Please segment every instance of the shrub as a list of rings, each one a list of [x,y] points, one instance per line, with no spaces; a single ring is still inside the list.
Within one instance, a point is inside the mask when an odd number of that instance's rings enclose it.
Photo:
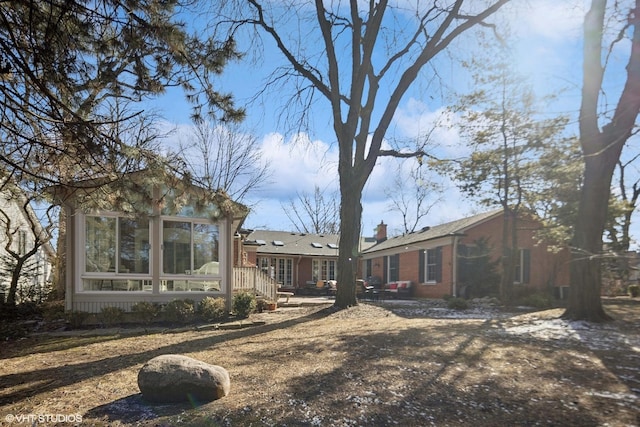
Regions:
[[[29,332],[29,328],[25,324],[17,323],[8,323],[0,322],[0,340],[3,341],[12,340],[16,340],[28,336]]]
[[[102,307],[100,317],[102,322],[106,325],[114,325],[123,321],[125,312],[122,308],[113,306]]]
[[[450,294],[446,294],[441,298],[445,301],[448,301],[453,298]]]
[[[256,312],[261,313],[268,310],[269,302],[269,301],[263,298],[259,299],[257,299],[256,304]]]
[[[454,297],[453,297],[448,300],[448,308],[456,310],[464,310],[469,308],[469,304],[467,300],[462,298]]]
[[[143,323],[148,324],[152,322],[159,314],[162,308],[157,304],[152,303],[147,301],[142,301],[134,304],[131,309],[138,317]]]
[[[65,313],[65,316],[71,328],[74,329],[80,328],[83,324],[89,317],[91,315],[87,312],[77,311],[70,311]]]
[[[541,293],[534,293],[527,296],[521,298],[518,302],[519,305],[538,308],[539,309],[547,309],[553,307],[553,303],[552,299],[549,294]]]
[[[41,304],[41,310],[44,320],[49,321],[63,319],[65,318],[64,301],[48,301]]]
[[[174,322],[186,323],[192,320],[193,316],[195,312],[195,305],[194,301],[189,299],[183,300],[174,300],[169,302],[164,308],[164,312],[167,320]]]
[[[275,301],[262,298],[260,298],[260,299],[256,301],[256,310],[258,313],[262,313],[264,311],[273,310],[273,307],[269,308],[274,304],[278,305]]]
[[[211,320],[215,321],[224,319],[227,315],[226,310],[226,300],[223,298],[204,297],[200,302],[198,306],[198,312],[203,318],[207,320]]]
[[[633,298],[638,297],[640,296],[640,285],[629,285],[627,291],[628,289],[628,295]]]
[[[239,292],[233,296],[232,308],[235,315],[240,318],[244,318],[248,317],[251,313],[255,311],[257,304],[255,295],[248,292]]]
[[[19,317],[24,318],[31,318],[42,315],[41,311],[40,306],[36,303],[32,301],[23,301],[15,307],[17,308]]]

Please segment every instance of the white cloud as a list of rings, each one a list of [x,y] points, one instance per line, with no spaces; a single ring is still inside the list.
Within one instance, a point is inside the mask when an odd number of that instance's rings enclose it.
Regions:
[[[274,173],[274,181],[265,192],[270,196],[285,201],[296,197],[296,193],[313,193],[316,184],[322,190],[331,191],[338,188],[337,153],[332,147],[320,140],[311,141],[307,134],[298,134],[286,141],[280,133],[272,133],[265,136],[262,143],[262,156],[264,160],[269,161]]]
[[[528,7],[513,9],[511,11],[517,11],[516,16],[518,20],[518,26],[514,24],[514,28],[521,37],[528,38],[535,38],[539,41],[542,40],[560,42],[565,42],[577,39],[582,36],[582,24],[586,11],[585,5],[583,0],[531,0]]]
[[[440,158],[452,158],[459,157],[467,152],[467,148],[461,143],[458,129],[456,116],[443,106],[433,111],[423,102],[411,97],[405,104],[398,109],[394,117],[397,133],[411,140],[421,141],[428,137],[429,139],[428,147],[433,150],[433,154]]]

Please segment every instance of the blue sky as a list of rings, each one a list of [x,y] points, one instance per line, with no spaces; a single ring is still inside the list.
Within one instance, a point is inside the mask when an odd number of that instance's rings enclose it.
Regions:
[[[277,117],[283,98],[271,95],[261,103],[247,104],[247,119],[242,128],[251,133],[260,141],[264,158],[270,160],[274,171],[271,182],[258,194],[246,201],[255,207],[245,224],[248,228],[266,228],[278,230],[289,230],[293,228],[283,211],[282,205],[302,192],[312,193],[315,185],[328,191],[337,189],[337,147],[328,118],[326,105],[317,104],[313,115],[319,119],[308,133],[288,135]],[[514,5],[530,5],[525,9],[510,8],[504,11],[520,40],[515,49],[515,60],[520,71],[529,78],[541,96],[565,87],[568,91],[556,103],[548,106],[549,113],[568,113],[577,116],[580,101],[581,67],[581,28],[585,9],[582,0],[532,0],[528,2],[514,1]],[[391,233],[399,231],[401,223],[399,214],[391,211],[384,195],[392,174],[396,173],[395,160],[384,159],[379,161],[364,191],[362,231],[364,235],[371,236],[376,225],[382,220],[388,224]],[[417,81],[413,92],[403,99],[390,130],[396,137],[412,138],[430,127],[447,105],[431,97],[420,97],[424,82]],[[220,90],[233,93],[238,105],[243,105],[262,88],[262,79],[274,64],[269,58],[277,58],[278,52],[268,50],[258,68],[247,62],[231,64],[220,78]],[[447,181],[446,198],[421,226],[434,225],[488,209],[473,203],[460,194],[453,184]],[[189,108],[179,91],[171,91],[152,106],[172,125],[182,128],[191,126],[189,119]],[[461,150],[460,138],[455,129],[442,129],[436,133],[440,154],[453,155]],[[460,83],[469,82],[459,74],[460,70],[450,64],[444,74],[450,78],[450,84],[461,90]],[[472,40],[466,39],[457,44],[457,48],[468,46]]]

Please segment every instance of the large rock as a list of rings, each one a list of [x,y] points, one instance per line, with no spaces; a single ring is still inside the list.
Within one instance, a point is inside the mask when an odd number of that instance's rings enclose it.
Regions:
[[[144,398],[150,402],[159,403],[171,403],[189,401],[206,402],[219,399],[227,395],[230,389],[230,378],[227,370],[219,366],[209,364],[186,356],[169,354],[156,357],[148,361],[140,370],[138,376],[138,386]]]

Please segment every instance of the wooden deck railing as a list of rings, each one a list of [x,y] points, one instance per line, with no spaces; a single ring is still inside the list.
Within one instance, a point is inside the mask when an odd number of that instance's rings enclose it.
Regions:
[[[253,292],[257,295],[259,295],[274,301],[278,300],[276,295],[278,286],[277,282],[262,271],[255,267],[233,267],[233,279],[232,284],[233,293],[244,291]]]

